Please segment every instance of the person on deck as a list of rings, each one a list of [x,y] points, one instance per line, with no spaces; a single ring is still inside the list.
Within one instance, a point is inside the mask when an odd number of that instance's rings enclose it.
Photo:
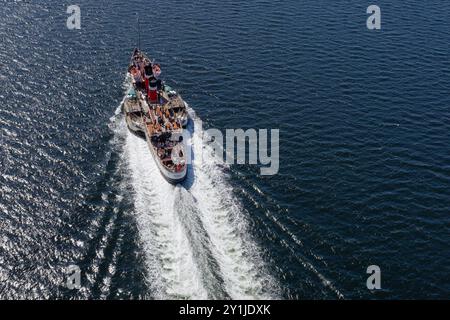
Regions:
[[[159,79],[159,78],[161,74],[161,68],[160,64],[153,64],[152,68],[153,70],[153,74],[155,78],[155,79]]]
[[[134,82],[137,89],[142,89],[143,87],[143,83],[141,74],[139,70],[133,67],[130,72],[133,78],[133,82]]]

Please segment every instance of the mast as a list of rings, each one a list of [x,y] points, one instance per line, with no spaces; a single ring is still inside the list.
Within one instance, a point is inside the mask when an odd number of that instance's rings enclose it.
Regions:
[[[138,31],[138,48],[140,51],[140,23],[139,16],[137,17]]]

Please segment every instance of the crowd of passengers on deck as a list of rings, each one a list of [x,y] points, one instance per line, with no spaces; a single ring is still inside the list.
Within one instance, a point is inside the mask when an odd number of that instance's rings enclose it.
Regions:
[[[158,93],[162,88],[163,84],[159,77],[161,73],[161,68],[159,64],[152,62],[146,57],[137,49],[135,49],[132,60],[132,63],[129,68],[129,72],[133,78],[133,82],[136,88],[142,90],[146,95],[150,103],[158,103]]]
[[[175,117],[175,113],[170,109],[165,109],[164,113],[162,107],[158,105],[154,110],[154,117],[152,123],[148,124],[151,130],[155,133],[177,130],[181,128],[181,126]]]
[[[177,143],[169,139],[170,136],[166,134],[161,135],[152,137],[152,144],[156,147],[158,156],[170,170],[174,170],[177,172],[181,171],[185,163],[183,160],[175,164],[173,163],[172,158],[172,150]],[[184,156],[183,151],[179,149],[178,156],[181,160]]]
[[[152,133],[156,134],[180,129],[181,125],[177,119],[175,112],[170,108],[166,107],[162,107],[157,103],[160,100],[159,93],[163,86],[162,82],[159,78],[161,71],[160,65],[152,62],[142,54],[139,50],[135,49],[133,56],[132,63],[129,68],[129,72],[133,78],[133,82],[136,88],[144,92],[153,111],[153,115],[151,123],[147,124]]]

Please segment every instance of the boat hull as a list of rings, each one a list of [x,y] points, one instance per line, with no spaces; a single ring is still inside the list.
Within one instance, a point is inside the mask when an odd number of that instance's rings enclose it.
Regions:
[[[144,138],[151,154],[162,176],[171,184],[178,184],[183,182],[187,178],[188,167],[186,159],[187,149],[186,142],[179,136],[188,123],[188,115],[185,109],[187,105],[180,95],[164,84],[160,86],[155,85],[155,77],[147,85],[147,89],[152,89],[148,91],[143,90],[142,83],[143,78],[138,69],[142,70],[144,64],[150,65],[151,59],[137,49],[134,50],[127,74],[133,85],[128,92],[123,105],[123,111],[128,129],[133,133]],[[148,93],[154,93],[157,87],[159,94],[157,99],[146,98]],[[135,80],[140,81],[140,85],[136,85]],[[161,153],[162,159],[157,153]]]

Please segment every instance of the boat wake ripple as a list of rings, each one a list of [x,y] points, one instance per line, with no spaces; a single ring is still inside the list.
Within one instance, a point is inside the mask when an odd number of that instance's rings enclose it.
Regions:
[[[277,285],[265,269],[263,260],[259,249],[249,236],[246,215],[239,202],[234,196],[222,170],[215,162],[194,161],[185,185],[173,186],[166,182],[158,170],[144,140],[129,132],[122,119],[117,119],[121,124],[115,127],[123,134],[126,130],[124,153],[130,174],[130,182],[134,191],[134,211],[143,248],[147,257],[148,283],[151,290],[151,295],[158,299],[253,299],[276,298]],[[196,124],[195,115],[191,110],[191,116],[195,118],[190,125],[191,144],[201,143],[202,133]]]

